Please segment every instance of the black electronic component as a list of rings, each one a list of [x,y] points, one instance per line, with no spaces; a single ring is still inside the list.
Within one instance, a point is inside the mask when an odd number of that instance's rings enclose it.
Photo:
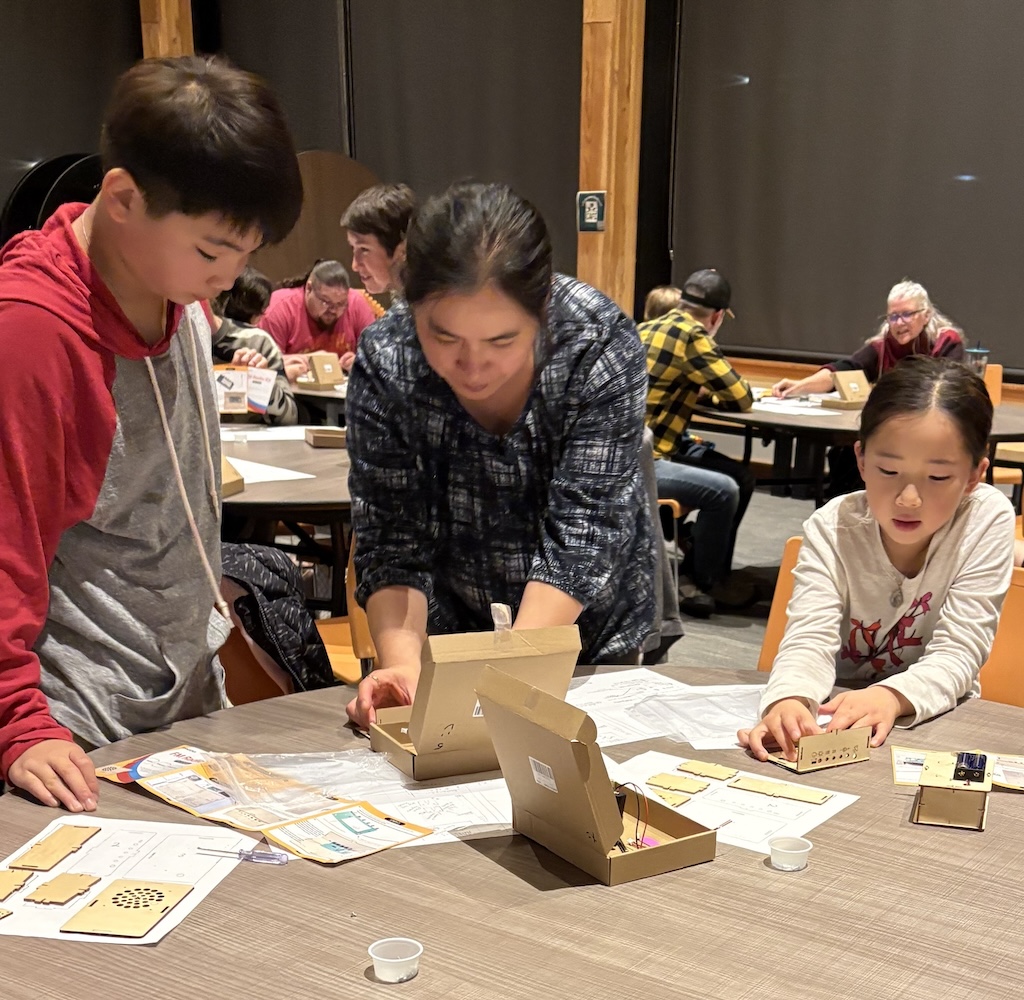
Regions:
[[[973,752],[958,752],[953,778],[957,781],[980,782],[985,781],[985,774],[987,763],[987,755]]]

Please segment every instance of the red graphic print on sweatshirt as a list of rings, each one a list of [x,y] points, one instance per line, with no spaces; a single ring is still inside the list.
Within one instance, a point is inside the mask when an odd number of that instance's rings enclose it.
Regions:
[[[885,636],[879,637],[880,621],[868,624],[856,619],[851,619],[851,628],[848,640],[840,649],[840,659],[851,662],[856,668],[868,662],[878,674],[903,667],[904,661],[900,654],[903,648],[922,645],[922,638],[913,634],[916,619],[928,613],[932,596],[930,592],[916,599]]]

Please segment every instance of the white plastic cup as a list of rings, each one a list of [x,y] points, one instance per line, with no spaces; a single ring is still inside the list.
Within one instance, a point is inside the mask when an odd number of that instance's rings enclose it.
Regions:
[[[769,840],[769,846],[771,854],[771,865],[778,870],[785,871],[796,871],[804,869],[808,862],[808,857],[813,845],[809,840],[799,837],[782,837]]]
[[[417,975],[419,962],[424,947],[419,942],[408,938],[387,938],[376,941],[368,947],[368,951],[373,963],[375,977],[381,982],[392,983],[400,983],[411,979]]]
[[[236,431],[234,434],[234,439],[235,443],[239,444],[243,444],[247,443],[248,439],[248,431]]]

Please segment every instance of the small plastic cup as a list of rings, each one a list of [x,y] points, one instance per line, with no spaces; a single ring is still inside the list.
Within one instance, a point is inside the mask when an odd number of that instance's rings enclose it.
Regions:
[[[248,431],[236,431],[234,434],[234,439],[235,443],[240,444],[244,444],[248,442]]]
[[[809,840],[799,837],[783,837],[770,840],[768,845],[771,853],[771,865],[779,871],[796,871],[804,869],[808,862],[808,857],[813,845]]]
[[[990,353],[989,349],[979,347],[965,348],[965,364],[980,377],[984,378]]]
[[[423,951],[423,945],[410,938],[387,938],[376,941],[367,949],[373,963],[374,975],[379,981],[389,983],[400,983],[414,978],[418,972],[419,959]]]

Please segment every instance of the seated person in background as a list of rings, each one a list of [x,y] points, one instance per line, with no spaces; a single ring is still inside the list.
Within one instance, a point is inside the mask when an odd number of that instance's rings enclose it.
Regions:
[[[796,567],[788,621],[761,703],[761,723],[738,734],[741,743],[763,761],[772,742],[794,761],[796,741],[803,735],[820,733],[818,711],[831,715],[828,731],[872,726],[871,746],[880,747],[895,724],[908,727],[954,708],[961,698],[979,695],[979,671],[989,655],[1012,570],[1015,519],[1012,505],[1002,493],[981,481],[986,469],[993,408],[982,379],[951,360],[912,356],[881,377],[863,409],[856,455],[866,489],[833,500],[809,517]],[[860,688],[829,697],[835,682]]]
[[[93,763],[83,750],[226,707],[223,672],[215,656],[231,630],[220,592],[220,444],[210,358],[210,328],[200,302],[230,287],[256,248],[283,240],[302,210],[302,186],[296,154],[279,104],[261,80],[212,57],[142,60],[117,79],[101,130],[102,183],[92,204],[64,204],[40,229],[19,233],[0,251],[0,449],[0,773],[48,806],[94,810],[98,795]]]
[[[645,322],[658,318],[675,309],[679,309],[682,304],[682,293],[679,287],[664,285],[652,288],[648,293],[645,300],[644,314],[643,318]]]
[[[264,313],[272,291],[269,279],[251,267],[246,267],[230,289],[212,301],[209,319],[211,324],[213,356],[216,363],[222,363],[272,369],[278,373],[266,411],[258,417],[270,425],[291,425],[297,423],[298,416],[296,402],[286,375],[283,355],[269,334],[250,324]]]
[[[318,261],[306,277],[298,279],[294,285],[289,282],[272,293],[270,303],[259,324],[261,328],[271,335],[284,355],[287,364],[293,356],[299,364],[288,367],[289,378],[296,377],[309,369],[303,356],[314,351],[329,351],[338,354],[343,370],[348,371],[352,365],[359,336],[376,318],[364,295],[350,293],[349,275],[342,264],[333,260]]]
[[[364,679],[347,712],[360,727],[374,721],[377,707],[412,703],[425,635],[491,629],[490,602],[509,604],[517,630],[579,623],[584,664],[636,663],[654,618],[654,549],[648,497],[640,465],[646,383],[643,349],[632,321],[601,293],[569,277],[552,274],[552,249],[546,225],[534,207],[501,184],[461,184],[424,204],[409,228],[404,297],[362,339],[349,382],[347,410],[353,526],[357,542],[358,599],[366,608],[380,666]]]
[[[905,279],[890,289],[887,301],[887,313],[875,335],[847,359],[835,362],[802,379],[782,379],[771,388],[774,396],[784,398],[812,393],[827,393],[833,389],[833,372],[838,371],[863,370],[869,382],[874,383],[903,358],[912,355],[928,355],[961,361],[964,357],[964,342],[961,330],[934,306],[924,288],[918,283]],[[832,497],[864,488],[851,446],[838,446],[828,450],[830,478],[827,496]]]
[[[405,259],[405,240],[409,224],[416,207],[415,194],[406,184],[380,184],[364,190],[352,202],[340,220],[340,225],[347,230],[346,236],[352,251],[352,268],[363,283],[365,290],[372,295],[400,292],[401,287],[400,272]]]
[[[754,400],[748,383],[736,373],[713,339],[729,311],[731,288],[723,275],[707,268],[690,274],[683,285],[681,306],[637,328],[647,348],[648,389],[646,420],[654,436],[655,466],[659,496],[700,511],[692,532],[693,548],[680,583],[680,609],[694,616],[706,617],[714,612],[716,598],[723,604],[742,605],[753,596],[751,587],[743,595],[722,585],[731,571],[736,532],[754,491],[755,477],[747,465],[716,452],[713,445],[690,436],[686,429],[699,396],[704,395],[725,410],[748,411]]]

